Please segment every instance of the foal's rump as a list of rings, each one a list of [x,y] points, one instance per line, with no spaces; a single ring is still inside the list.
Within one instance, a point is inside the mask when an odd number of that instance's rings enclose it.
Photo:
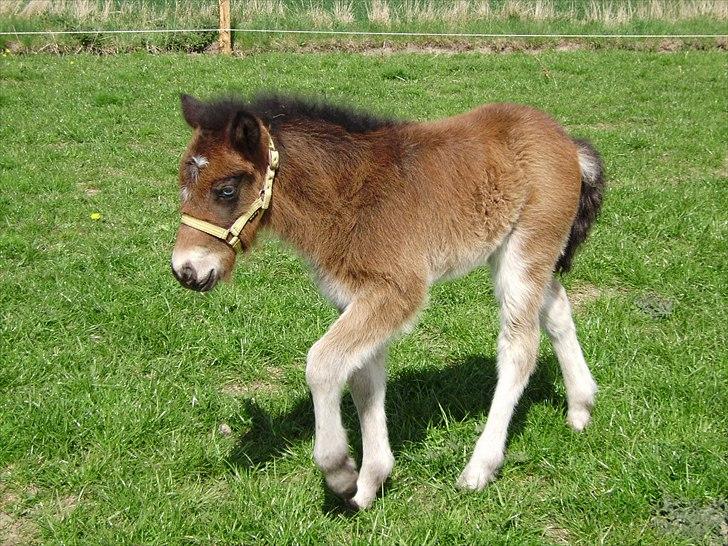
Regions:
[[[565,272],[569,271],[575,250],[585,239],[600,209],[604,184],[602,162],[598,153],[589,142],[572,138],[552,117],[540,111],[523,105],[507,104],[495,104],[482,107],[478,112],[489,136],[493,136],[494,131],[505,143],[506,149],[512,154],[519,184],[526,188],[526,196],[519,214],[519,220],[532,223],[527,228],[539,233],[539,239],[545,247],[554,243],[558,249],[555,271]]]
[[[602,190],[602,167],[598,154],[587,142],[573,140],[559,124],[546,114],[527,106],[507,103],[485,105],[467,113],[435,122],[420,125],[416,134],[421,140],[427,140],[431,145],[421,145],[420,171],[429,173],[429,193],[433,198],[431,214],[440,221],[431,229],[444,233],[434,234],[434,241],[441,235],[452,247],[438,269],[445,277],[463,273],[482,262],[482,258],[496,248],[515,227],[532,234],[530,239],[538,243],[532,257],[549,262],[546,267],[568,272],[575,249],[584,239],[598,212]]]

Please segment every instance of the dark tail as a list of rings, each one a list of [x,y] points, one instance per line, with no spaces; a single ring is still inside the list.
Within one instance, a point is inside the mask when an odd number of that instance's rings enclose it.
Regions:
[[[590,229],[596,219],[601,208],[605,184],[603,164],[600,155],[588,141],[575,139],[575,143],[578,149],[578,158],[581,170],[581,190],[577,214],[571,229],[567,244],[556,264],[555,271],[559,273],[566,273],[571,269],[573,257],[578,246],[586,239]]]

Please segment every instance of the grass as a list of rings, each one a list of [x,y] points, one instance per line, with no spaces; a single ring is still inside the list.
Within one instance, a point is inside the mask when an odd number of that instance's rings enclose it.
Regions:
[[[572,0],[370,0],[233,0],[231,4],[232,24],[235,28],[257,29],[363,31],[371,32],[489,33],[544,34],[726,34],[728,4],[720,0],[630,0],[622,3],[609,0],[576,1]],[[202,51],[214,45],[217,36],[211,33],[97,35],[93,29],[185,29],[218,28],[217,2],[202,0],[157,1],[135,0],[124,2],[112,0],[5,0],[0,5],[0,29],[7,31],[67,30],[80,32],[76,35],[0,36],[0,47],[10,47],[15,50],[75,51],[80,49],[113,52],[143,49],[154,51],[165,50]],[[239,49],[285,49],[313,44],[330,48],[341,47],[341,41],[323,35],[249,34],[238,32],[233,36]],[[355,44],[365,43],[380,46],[385,43],[431,42],[433,38],[355,37],[349,39]],[[644,43],[627,39],[619,41],[592,40],[592,44],[625,47]],[[715,39],[690,42],[702,47],[716,44]],[[553,40],[529,39],[526,44],[554,43]],[[507,41],[523,45],[524,39]],[[725,38],[718,43],[725,46]]]
[[[728,195],[725,54],[721,52],[641,53],[612,50],[501,55],[391,56],[261,54],[242,58],[174,54],[99,56],[3,55],[0,59],[0,311],[0,543],[257,543],[719,544],[728,488],[726,255]],[[311,460],[313,418],[304,377],[305,353],[336,315],[316,292],[300,260],[273,239],[239,262],[234,281],[205,296],[181,289],[168,271],[177,222],[176,164],[190,136],[177,109],[180,91],[207,97],[226,90],[250,91],[272,87],[341,98],[379,112],[422,120],[453,114],[487,101],[520,101],[548,110],[575,134],[591,138],[605,157],[611,184],[600,221],[565,282],[573,298],[581,341],[601,390],[592,425],[579,435],[565,426],[564,390],[550,346],[542,345],[538,368],[511,428],[509,455],[498,481],[479,494],[461,494],[452,486],[473,446],[492,395],[497,317],[487,272],[479,270],[460,280],[437,286],[417,328],[392,347],[387,405],[397,464],[384,496],[366,513],[348,515],[327,495]],[[344,408],[357,457],[360,449],[352,403]]]

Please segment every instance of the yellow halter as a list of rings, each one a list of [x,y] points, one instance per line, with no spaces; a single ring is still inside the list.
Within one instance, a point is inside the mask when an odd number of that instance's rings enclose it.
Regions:
[[[259,196],[251,205],[246,212],[237,219],[230,228],[226,229],[182,213],[181,223],[188,226],[213,236],[226,242],[236,251],[241,251],[239,234],[250,221],[255,218],[260,210],[266,210],[269,206],[272,194],[272,187],[279,161],[279,154],[274,145],[272,138],[269,137],[268,151],[269,155],[269,162],[266,171],[264,185]]]

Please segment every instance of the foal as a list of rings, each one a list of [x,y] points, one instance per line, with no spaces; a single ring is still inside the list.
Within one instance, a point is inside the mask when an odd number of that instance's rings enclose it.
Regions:
[[[569,271],[576,247],[582,243],[600,208],[603,190],[602,162],[587,142],[573,140],[547,115],[525,106],[494,103],[448,119],[421,123],[377,119],[334,106],[273,96],[261,97],[249,103],[231,99],[207,103],[183,95],[182,112],[195,133],[181,162],[180,175],[182,220],[172,258],[173,273],[185,287],[206,292],[231,274],[237,251],[247,252],[260,228],[268,228],[292,245],[311,265],[320,288],[342,314],[308,352],[306,374],[315,409],[315,460],[331,489],[354,507],[369,507],[393,466],[385,415],[385,360],[389,342],[412,322],[425,303],[429,286],[438,280],[458,276],[486,263],[490,266],[501,316],[497,363],[498,381],[487,421],[470,460],[457,481],[460,487],[478,490],[491,480],[503,461],[508,423],[536,363],[540,324],[551,339],[564,376],[568,402],[567,422],[578,431],[587,425],[597,389],[578,343],[567,295],[553,273]],[[341,394],[348,384],[359,415],[364,447],[360,472],[351,457],[340,413]]]

